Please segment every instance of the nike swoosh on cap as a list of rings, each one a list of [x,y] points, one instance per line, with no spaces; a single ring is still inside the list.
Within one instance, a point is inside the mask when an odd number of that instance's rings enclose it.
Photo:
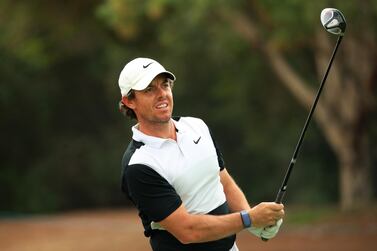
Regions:
[[[144,69],[148,67],[150,66],[148,65],[150,65],[154,62],[150,62],[149,64],[145,65],[143,65],[143,67]]]

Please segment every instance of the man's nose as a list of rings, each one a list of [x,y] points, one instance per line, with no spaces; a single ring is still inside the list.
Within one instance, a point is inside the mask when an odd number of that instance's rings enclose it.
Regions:
[[[160,96],[163,95],[165,95],[167,91],[166,88],[165,90],[161,84],[160,85],[156,85],[156,94]]]

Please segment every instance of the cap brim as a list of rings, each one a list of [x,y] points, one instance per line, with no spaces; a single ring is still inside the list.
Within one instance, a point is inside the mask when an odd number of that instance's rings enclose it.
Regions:
[[[161,74],[165,74],[169,75],[170,78],[175,81],[176,79],[175,75],[172,73],[168,71],[157,71],[155,72],[151,72],[153,73],[149,74],[137,82],[137,83],[133,88],[132,86],[132,90],[136,90],[139,91],[143,90],[149,86],[153,79],[157,76]]]

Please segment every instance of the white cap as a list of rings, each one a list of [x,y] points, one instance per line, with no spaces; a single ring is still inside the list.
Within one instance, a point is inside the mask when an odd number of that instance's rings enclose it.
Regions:
[[[146,88],[156,76],[162,73],[168,74],[171,79],[175,80],[176,78],[173,73],[167,71],[161,64],[154,60],[149,58],[136,58],[129,62],[125,66],[121,72],[119,77],[119,81],[118,81],[122,96],[126,96],[130,90],[142,90]]]

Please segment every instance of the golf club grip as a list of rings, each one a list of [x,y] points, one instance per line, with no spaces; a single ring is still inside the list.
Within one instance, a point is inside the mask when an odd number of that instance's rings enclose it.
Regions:
[[[285,194],[285,190],[280,190],[277,195],[276,200],[275,198],[275,203],[281,204],[283,200]]]
[[[285,190],[280,190],[277,195],[276,200],[275,198],[275,203],[281,204],[285,193]],[[268,239],[261,237],[262,240],[266,242],[268,241]]]

